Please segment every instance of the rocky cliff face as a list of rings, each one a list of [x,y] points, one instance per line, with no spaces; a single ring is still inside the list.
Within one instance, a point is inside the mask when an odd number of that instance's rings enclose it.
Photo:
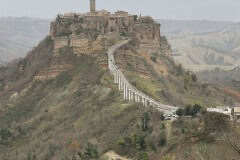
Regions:
[[[48,60],[47,64],[37,68],[32,75],[35,80],[45,80],[54,78],[63,72],[73,68],[76,58],[83,55],[88,55],[99,58],[99,67],[106,69],[107,63],[107,57],[106,52],[107,48],[123,38],[131,38],[133,43],[135,43],[135,47],[129,50],[125,50],[121,56],[116,58],[121,67],[130,65],[134,67],[137,72],[143,75],[148,75],[149,73],[147,68],[146,68],[141,60],[143,57],[149,60],[149,63],[151,63],[157,67],[159,72],[163,73],[164,75],[168,74],[164,66],[160,68],[151,61],[151,58],[157,55],[171,55],[171,49],[165,37],[160,34],[160,24],[157,23],[150,17],[122,16],[115,16],[111,17],[101,16],[92,16],[82,15],[84,16],[62,17],[58,16],[55,21],[51,23],[50,32],[50,36],[48,40],[51,49],[44,51],[47,56],[45,56]],[[18,73],[25,74],[32,72],[30,60],[39,58],[36,56],[28,56],[31,58],[26,58],[21,61],[18,67]],[[35,48],[42,50],[40,46]],[[44,57],[40,58],[44,60]]]
[[[124,51],[125,58],[121,57],[117,58],[117,60],[120,64],[120,66],[128,65],[130,64],[135,67],[136,71],[144,75],[148,75],[147,70],[144,66],[141,61],[141,56],[150,57],[154,54],[163,54],[167,55],[171,54],[171,49],[165,37],[161,36],[160,31],[160,24],[156,23],[151,17],[141,17],[137,19],[133,19],[124,17],[117,19],[113,22],[105,17],[84,17],[80,17],[64,18],[58,17],[55,22],[51,23],[50,35],[54,43],[53,52],[53,61],[50,66],[46,68],[40,72],[35,76],[35,79],[42,80],[56,77],[60,73],[69,69],[71,69],[72,63],[71,61],[62,63],[58,62],[55,62],[61,55],[62,50],[65,48],[71,49],[71,54],[78,57],[84,54],[94,56],[98,56],[106,52],[107,48],[121,39],[123,35],[130,38],[134,41],[138,47],[133,50]],[[104,68],[107,66],[107,59],[106,55],[99,60],[101,61],[100,66]],[[137,51],[137,55],[135,54]],[[162,70],[159,72],[163,72]]]

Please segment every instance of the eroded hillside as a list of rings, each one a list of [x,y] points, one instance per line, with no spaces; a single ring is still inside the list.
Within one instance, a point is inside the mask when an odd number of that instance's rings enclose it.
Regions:
[[[165,23],[166,27],[164,27],[164,33],[168,38],[172,45],[174,58],[176,62],[183,64],[186,68],[194,71],[213,70],[217,67],[228,70],[235,68],[239,63],[239,40],[239,24],[233,23],[222,22],[200,21],[165,21],[162,22]]]

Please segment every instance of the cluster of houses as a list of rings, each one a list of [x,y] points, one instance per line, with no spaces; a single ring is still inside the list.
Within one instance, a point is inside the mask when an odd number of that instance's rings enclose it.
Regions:
[[[218,106],[214,108],[207,108],[207,111],[210,112],[215,112],[224,114],[229,116],[231,119],[240,120],[240,106],[238,107],[231,108],[227,106]]]

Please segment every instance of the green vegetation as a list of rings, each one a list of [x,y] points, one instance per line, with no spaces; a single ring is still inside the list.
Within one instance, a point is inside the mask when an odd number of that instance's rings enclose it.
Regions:
[[[194,117],[202,110],[202,106],[201,106],[197,104],[193,105],[188,105],[184,108],[179,108],[176,112],[177,115],[181,117],[182,116],[190,116]]]
[[[151,109],[144,112],[143,113],[139,120],[139,122],[133,132],[123,137],[119,140],[117,141],[117,145],[115,149],[120,155],[126,155],[130,157],[136,157],[141,160],[144,159],[150,159],[147,152],[148,151],[150,150],[155,153],[155,154],[160,152],[161,151],[161,147],[165,146],[167,142],[166,135],[166,129],[165,127],[161,127],[161,125],[163,121],[161,117],[163,116],[161,112],[154,110]]]
[[[133,104],[123,100],[122,93],[118,91],[118,86],[114,84],[112,76],[100,66],[98,59],[106,57],[106,53],[99,53],[99,55],[88,55],[76,56],[73,52],[73,48],[67,46],[59,50],[59,56],[53,55],[53,42],[49,36],[25,58],[2,70],[0,74],[0,85],[11,81],[12,86],[5,92],[0,92],[0,159],[22,159],[34,160],[38,159],[81,160],[100,159],[104,153],[112,150],[123,156],[141,160],[162,159],[173,159],[177,157],[191,160],[195,157],[207,157],[210,151],[203,148],[204,145],[217,151],[223,152],[218,143],[225,145],[228,153],[238,157],[239,141],[239,133],[223,115],[202,112],[202,116],[196,116],[201,110],[202,106],[221,104],[224,99],[222,94],[218,92],[217,88],[213,88],[207,84],[200,84],[194,75],[186,71],[179,65],[175,65],[171,58],[156,54],[156,62],[152,63],[148,56],[148,61],[155,65],[163,64],[167,71],[166,75],[159,74],[144,58],[137,59],[136,63],[142,64],[145,68],[146,75],[139,75],[133,63],[127,61],[125,72],[131,83],[145,93],[166,104],[186,106],[178,111],[180,115],[188,115],[193,117],[181,117],[175,121],[165,121],[162,113],[150,107],[146,108],[137,103]],[[71,66],[54,78],[47,80],[38,81],[33,79],[36,74],[54,64],[65,65],[71,62]],[[135,39],[128,47],[123,47],[121,51],[137,47]],[[107,42],[108,45],[117,41],[114,39]],[[186,104],[197,104],[192,106]],[[137,51],[132,52],[137,55]],[[211,157],[207,159],[215,159]]]
[[[6,145],[8,141],[12,136],[12,135],[11,131],[7,128],[0,128],[0,145]]]
[[[239,136],[234,127],[232,127],[230,122],[229,122],[227,117],[221,114],[217,113],[204,113],[202,117],[196,118],[181,118],[177,120],[172,123],[172,128],[171,139],[169,142],[169,146],[174,146],[175,149],[171,149],[173,150],[164,157],[169,157],[173,154],[181,159],[181,158],[185,159],[189,159],[189,160],[194,158],[199,159],[215,159],[213,160],[222,159],[226,159],[226,157],[234,157],[238,159],[240,155],[237,151],[240,147],[237,143],[233,143]]]
[[[118,91],[118,87],[113,84],[112,77],[106,72],[100,69],[98,63],[97,58],[85,55],[77,58],[72,69],[62,73],[54,79],[43,81],[34,81],[27,86],[26,89],[21,91],[15,101],[10,101],[6,103],[0,103],[0,108],[5,108],[5,111],[0,114],[1,141],[0,148],[0,159],[7,155],[12,159],[16,159],[17,156],[20,159],[70,159],[79,159],[81,154],[82,159],[90,159],[98,157],[110,149],[114,149],[117,141],[124,135],[133,135],[134,139],[133,146],[138,147],[141,139],[137,133],[131,124],[137,125],[141,120],[140,118],[145,111],[140,105],[131,105],[124,101]],[[148,121],[145,128],[149,132],[151,125]],[[86,144],[93,140],[95,140],[94,147]],[[13,149],[10,147],[13,143],[17,147]],[[32,141],[27,141],[30,137]],[[136,152],[136,157],[139,155]],[[82,146],[86,146],[84,149]]]
[[[67,72],[63,72],[58,76],[57,77],[55,82],[55,86],[59,88],[60,87],[62,87],[68,85],[72,80],[72,76]]]
[[[98,152],[97,147],[90,143],[88,143],[86,148],[85,149],[84,153],[79,152],[78,155],[79,156],[81,160],[92,160],[96,159],[95,160],[99,159],[99,155]]]
[[[157,58],[154,56],[152,56],[151,59],[155,64],[157,62]]]
[[[216,88],[209,84],[201,84],[198,80],[197,76],[195,74],[188,71],[185,71],[181,65],[176,65],[171,58],[161,55],[156,55],[157,59],[157,65],[161,67],[167,66],[167,70],[168,74],[164,76],[158,73],[157,70],[152,67],[144,58],[138,59],[138,63],[142,62],[147,70],[147,76],[141,76],[139,72],[134,72],[139,69],[132,66],[127,66],[124,73],[133,85],[143,92],[151,96],[155,99],[163,103],[177,106],[181,107],[185,106],[189,104],[198,104],[204,107],[211,106],[217,106],[226,104],[225,103],[223,98],[227,96]],[[131,47],[125,47],[126,50],[130,50],[133,52]]]

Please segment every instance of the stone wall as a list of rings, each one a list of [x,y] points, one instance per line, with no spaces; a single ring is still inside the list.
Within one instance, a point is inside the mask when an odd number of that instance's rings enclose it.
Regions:
[[[69,45],[69,38],[67,37],[57,37],[59,38],[55,38],[54,41],[54,47],[55,49],[59,49],[63,47],[65,47]]]

